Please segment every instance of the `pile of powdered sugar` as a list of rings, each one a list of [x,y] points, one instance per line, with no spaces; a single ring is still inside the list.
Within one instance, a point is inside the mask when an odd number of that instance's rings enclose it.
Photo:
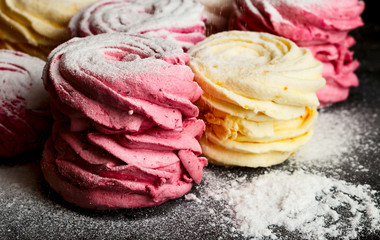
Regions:
[[[380,231],[380,209],[378,197],[379,192],[364,184],[354,184],[340,179],[347,169],[362,174],[369,171],[366,165],[359,156],[358,148],[363,155],[368,151],[373,155],[380,156],[379,144],[376,140],[380,132],[380,127],[374,127],[378,117],[376,113],[362,111],[354,108],[349,111],[345,110],[333,110],[328,109],[321,109],[314,136],[307,144],[282,166],[266,169],[263,173],[257,172],[255,178],[248,172],[237,178],[235,173],[221,174],[207,169],[204,175],[203,186],[200,191],[200,197],[193,196],[187,199],[206,205],[216,201],[222,210],[222,218],[219,212],[214,212],[215,205],[211,211],[214,221],[218,221],[232,232],[241,233],[246,237],[263,238],[274,238],[292,235],[297,235],[301,238],[314,239],[321,239],[345,236],[350,239],[358,238],[360,233]],[[234,228],[228,226],[233,222]]]
[[[219,212],[213,212],[214,221],[218,221],[226,226],[233,222],[234,228],[228,230],[239,232],[248,237],[274,239],[291,233],[298,234],[305,239],[322,239],[343,236],[350,239],[357,238],[359,233],[380,230],[380,209],[375,197],[376,192],[367,185],[356,185],[345,181],[327,177],[320,174],[312,174],[299,169],[294,172],[277,170],[249,179],[245,176],[236,179],[218,176],[211,172],[206,172],[204,178],[204,187],[201,192],[200,198],[193,196],[189,199],[205,205],[211,201],[215,201],[224,209],[221,217]]]

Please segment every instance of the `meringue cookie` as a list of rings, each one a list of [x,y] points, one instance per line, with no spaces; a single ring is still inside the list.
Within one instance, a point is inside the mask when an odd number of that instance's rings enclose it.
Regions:
[[[193,184],[201,182],[203,169],[207,164],[207,159],[200,157],[201,149],[198,141],[205,129],[204,122],[195,118],[200,110],[192,103],[200,97],[202,90],[193,80],[194,75],[188,66],[189,56],[177,45],[169,41],[140,34],[134,35],[123,33],[107,33],[83,38],[75,38],[57,47],[50,55],[44,70],[43,78],[46,88],[51,95],[53,112],[56,122],[53,128],[53,134],[46,145],[41,165],[46,180],[64,199],[81,207],[101,209],[146,207],[158,205],[170,199],[181,197],[190,190]]]
[[[95,0],[82,0],[78,1],[70,0],[65,1],[49,0],[0,0],[0,47],[22,51],[32,55],[40,57],[44,59],[54,47],[65,41],[70,37],[67,25],[72,16],[81,9],[91,3],[95,2]]]
[[[82,37],[104,33],[120,32],[131,33],[142,33],[167,39],[175,42],[185,50],[197,43],[205,38],[205,26],[202,5],[192,0],[111,0],[104,0],[95,3],[84,9],[75,15],[71,20],[69,26],[72,37]]]
[[[229,30],[235,30],[256,31],[267,32],[287,38],[293,41],[298,45],[310,49],[317,60],[321,61],[324,64],[323,75],[327,82],[326,86],[317,93],[319,99],[322,105],[344,100],[348,97],[349,88],[358,86],[359,82],[354,72],[359,66],[359,62],[353,58],[353,52],[348,49],[355,43],[353,38],[347,35],[349,31],[363,25],[363,22],[360,16],[364,9],[364,2],[359,0],[338,0],[333,2],[325,0],[321,1],[317,0],[297,0],[293,1],[281,0],[237,0],[234,5],[234,9],[229,24]]]
[[[300,48],[294,43],[289,40],[266,33],[232,31],[215,34],[194,46],[189,52],[191,56],[190,66],[195,74],[195,79],[205,92],[198,102],[206,123],[206,132],[201,141],[202,151],[214,164],[256,167],[264,167],[283,162],[311,137],[317,114],[316,107],[320,104],[315,93],[325,85],[325,79],[321,77],[322,64],[313,58],[312,54],[308,49]]]
[[[41,75],[45,62],[39,59],[20,52],[9,50],[0,50],[0,133],[0,156],[13,157],[27,151],[41,149],[50,132],[51,124],[51,117],[48,102],[49,97],[43,86]]]

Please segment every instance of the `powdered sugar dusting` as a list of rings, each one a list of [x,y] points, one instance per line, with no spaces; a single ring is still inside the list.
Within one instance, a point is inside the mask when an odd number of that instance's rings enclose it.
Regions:
[[[202,199],[201,201],[195,194],[191,193],[190,193],[188,194],[187,194],[183,197],[185,197],[185,200],[192,201],[194,201],[198,203],[202,203]]]
[[[59,237],[72,236],[97,239],[100,233],[121,238],[147,238],[176,239],[184,237],[206,239],[211,236],[219,236],[223,239],[238,238],[284,238],[292,236],[304,239],[323,239],[344,236],[348,238],[358,238],[362,235],[380,234],[380,223],[379,190],[364,183],[355,184],[340,177],[345,176],[344,167],[352,169],[350,173],[361,175],[372,172],[360,159],[353,160],[346,154],[355,151],[355,146],[351,146],[353,140],[358,148],[366,145],[369,153],[378,153],[371,141],[377,136],[379,128],[374,127],[378,117],[375,113],[367,112],[353,106],[353,111],[327,108],[321,111],[316,129],[320,129],[306,146],[292,159],[279,166],[268,169],[225,168],[211,166],[205,169],[202,183],[182,198],[154,208],[96,213],[74,208],[63,201],[44,186],[37,164],[11,167],[0,166],[0,203],[3,207],[0,211],[0,224],[4,230],[0,233],[0,237],[13,236],[14,226],[19,226],[17,232],[21,237],[46,236],[54,236]],[[310,150],[318,146],[320,153]],[[308,148],[311,152],[309,156],[305,152]],[[329,136],[336,141],[328,140]],[[362,172],[358,166],[362,166]]]
[[[287,236],[288,231],[293,235],[308,239],[323,239],[344,236],[350,239],[357,239],[362,232],[380,232],[380,212],[379,191],[371,188],[368,184],[354,184],[340,179],[344,176],[352,180],[352,173],[367,174],[371,171],[368,163],[359,158],[358,151],[372,153],[370,159],[376,160],[375,156],[379,156],[380,143],[376,140],[379,135],[380,129],[376,123],[379,119],[377,113],[366,111],[361,107],[353,106],[350,110],[335,109],[329,107],[321,109],[314,137],[283,166],[278,166],[277,170],[269,169],[257,172],[258,176],[251,178],[251,173],[241,174],[239,178],[234,174],[219,175],[218,172],[206,172],[204,178],[204,187],[200,194],[202,203],[212,200],[217,202],[222,210],[223,217],[213,210],[212,214],[214,219],[219,219],[221,225],[236,233],[240,233],[249,238],[268,238],[275,239],[282,236]]]
[[[144,0],[122,1],[118,0],[114,1],[105,0],[91,6],[86,10],[83,11],[86,16],[82,16],[86,21],[81,24],[82,26],[87,23],[92,24],[102,33],[118,30],[121,32],[137,33],[155,30],[163,28],[166,29],[184,28],[193,27],[197,25],[204,25],[202,18],[202,11],[203,7],[199,4],[192,0],[166,0],[162,1],[152,0]]]
[[[295,231],[299,232],[308,239],[321,239],[327,237],[337,237],[343,234],[349,238],[356,238],[365,225],[369,223],[372,228],[378,230],[380,222],[380,211],[373,197],[375,193],[369,186],[363,185],[356,186],[347,182],[323,176],[297,171],[293,173],[278,171],[274,171],[260,176],[244,183],[234,180],[227,181],[222,191],[208,192],[211,197],[217,200],[222,199],[231,209],[230,215],[236,219],[237,228],[247,236],[254,237],[264,237],[276,238],[275,228],[283,227],[288,231]]]
[[[368,171],[357,158],[356,151],[360,150],[365,152],[370,151],[380,156],[380,143],[374,140],[380,133],[380,128],[373,128],[379,119],[378,113],[366,112],[357,106],[349,110],[332,111],[327,108],[321,109],[315,128],[316,130],[311,140],[297,152],[290,160],[291,163],[299,166],[305,166],[317,168],[333,168],[335,172],[340,170],[339,166],[349,165],[363,172]]]
[[[318,119],[314,136],[301,150],[283,164],[269,169],[226,168],[210,166],[204,170],[204,177],[201,184],[197,186],[183,198],[171,201],[154,208],[105,212],[94,212],[76,208],[66,203],[43,182],[37,163],[11,167],[0,165],[0,239],[53,239],[63,239],[70,238],[93,239],[107,238],[123,239],[249,239],[256,234],[257,239],[277,238],[282,239],[330,239],[338,233],[343,233],[336,239],[349,238],[359,239],[380,238],[379,219],[380,190],[378,164],[380,159],[379,146],[380,117],[378,108],[379,100],[376,89],[380,88],[374,73],[370,79],[368,72],[361,72],[363,82],[354,95],[346,102],[322,109]],[[260,218],[268,221],[262,229],[245,228],[257,222],[257,216],[253,212],[263,213],[269,207],[273,208],[269,214],[280,211],[278,216]],[[306,222],[305,228],[299,226],[311,216],[303,207],[310,203],[310,211],[315,213],[315,206],[321,206],[313,221]],[[257,208],[248,201],[242,201],[248,197],[261,200],[261,204]],[[376,68],[367,61],[363,66],[367,69]],[[268,189],[276,190],[275,194]],[[274,201],[281,203],[275,206]],[[366,47],[367,51],[374,50]]]
[[[104,33],[118,32],[135,33],[149,33],[150,36],[156,36],[168,39],[181,46],[187,49],[199,41],[204,40],[205,30],[204,16],[202,16],[203,6],[193,0],[166,0],[162,1],[152,0],[134,0],[130,1],[118,0],[104,0],[93,4],[75,15],[70,22],[69,27],[73,36],[78,36],[82,37]]]
[[[74,234],[73,236],[98,239],[100,233],[123,238],[144,238],[177,239],[184,236],[205,238],[218,235],[222,238],[242,238],[241,234],[246,237],[273,238],[289,236],[289,232],[304,239],[322,239],[329,237],[345,235],[349,238],[356,238],[361,231],[379,231],[379,206],[374,197],[375,192],[367,185],[355,185],[344,181],[326,177],[320,174],[312,174],[301,170],[293,172],[276,170],[251,178],[247,174],[223,173],[217,169],[205,169],[203,185],[198,186],[196,190],[188,194],[182,199],[154,208],[96,213],[73,208],[45,189],[42,183],[38,165],[33,163],[22,166],[2,167],[0,171],[0,202],[2,206],[0,224],[2,228],[0,236],[12,236],[13,226],[20,226],[18,233],[20,237],[49,236],[63,237]],[[151,226],[155,226],[152,232]]]
[[[121,74],[126,75],[130,75],[137,72],[141,72],[145,71],[149,72],[154,71],[159,72],[161,67],[168,67],[168,63],[170,59],[182,61],[184,54],[181,48],[168,41],[162,41],[162,39],[145,37],[141,35],[132,35],[120,33],[111,33],[109,34],[102,34],[88,37],[84,39],[75,38],[57,47],[50,55],[57,54],[64,50],[64,55],[62,60],[68,69],[75,69],[79,71],[84,68],[87,71],[94,72],[98,75],[108,75],[107,79],[118,79],[122,78]],[[132,54],[135,59],[127,59],[123,57],[131,57]],[[70,60],[65,61],[66,58]]]
[[[48,96],[47,92],[44,89],[41,77],[43,67],[45,62],[37,58],[19,52],[8,50],[0,50],[0,69],[1,73],[0,78],[0,103],[3,101],[9,103],[22,100],[26,108],[31,109],[35,109],[47,102]]]

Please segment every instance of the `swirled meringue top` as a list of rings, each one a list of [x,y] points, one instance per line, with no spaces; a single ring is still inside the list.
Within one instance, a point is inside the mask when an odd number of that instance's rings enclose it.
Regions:
[[[315,92],[323,87],[326,81],[321,77],[322,65],[319,61],[315,60],[309,50],[299,47],[291,41],[284,38],[265,33],[232,31],[213,35],[190,49],[189,53],[192,57],[190,66],[197,74],[196,79],[204,91],[215,98],[223,100],[246,109],[274,108],[275,103],[285,105],[278,108],[276,112],[285,112],[285,108],[312,106],[319,105]]]
[[[216,34],[199,43],[188,52],[191,56],[190,65],[195,74],[195,79],[205,92],[198,103],[206,123],[206,131],[204,137],[200,140],[203,154],[216,164],[255,167],[265,167],[283,162],[302,145],[309,140],[313,132],[313,128],[317,115],[316,107],[319,103],[315,92],[324,86],[326,80],[321,76],[322,70],[322,64],[314,58],[308,49],[301,48],[291,41],[287,39],[266,33],[235,31]]]
[[[203,92],[193,80],[193,74],[190,68],[185,65],[190,59],[180,47],[167,41],[142,35],[133,35],[122,33],[111,33],[81,38],[75,38],[57,47],[50,55],[45,69],[43,78],[46,86],[53,98],[78,111],[95,122],[110,129],[123,129],[129,122],[130,115],[143,116],[162,127],[168,129],[173,129],[181,126],[182,114],[189,117],[194,117],[198,115],[198,109],[192,102],[198,99]]]
[[[104,0],[93,4],[75,15],[70,22],[69,26],[72,36],[77,36],[82,37],[104,33],[116,32],[139,33],[144,33],[172,40],[187,49],[197,42],[204,39],[205,31],[205,26],[203,14],[203,6],[192,0]]]
[[[344,40],[348,31],[363,25],[360,15],[364,9],[364,2],[356,0],[336,0],[336,1],[322,0],[237,0],[235,5],[236,23],[231,23],[239,25],[231,28],[235,29],[250,30],[259,30],[279,35],[297,42],[302,41],[312,41],[317,42],[319,41],[336,43]]]

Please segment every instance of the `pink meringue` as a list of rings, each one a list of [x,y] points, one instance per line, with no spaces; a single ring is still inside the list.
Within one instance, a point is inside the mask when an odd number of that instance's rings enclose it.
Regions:
[[[359,0],[339,0],[335,1],[319,0],[296,0],[292,1],[286,0],[236,0],[233,13],[229,23],[229,29],[234,29],[250,31],[260,31],[272,33],[289,39],[297,43],[298,46],[309,48],[313,53],[315,58],[324,64],[323,75],[327,82],[325,88],[321,89],[317,94],[322,105],[344,100],[348,97],[349,88],[358,86],[358,80],[354,72],[359,67],[359,62],[353,58],[353,52],[348,49],[355,43],[353,38],[347,35],[349,31],[363,25],[362,20],[360,16],[364,9],[364,2]]]
[[[41,75],[45,62],[39,59],[20,52],[9,50],[0,50],[0,140],[0,156],[13,157],[29,150],[35,150],[42,149],[45,141],[50,133],[51,125],[51,117],[48,102],[48,95],[43,86]]]
[[[158,205],[170,199],[178,198],[189,191],[194,183],[200,184],[203,169],[207,164],[207,159],[197,156],[202,153],[198,141],[205,129],[204,121],[196,119],[199,110],[193,103],[201,96],[202,90],[193,80],[193,73],[187,65],[189,58],[180,47],[168,41],[143,35],[131,35],[123,33],[111,33],[81,38],[75,38],[59,46],[50,54],[43,76],[45,87],[51,95],[53,112],[56,122],[53,128],[53,134],[46,145],[41,164],[42,170],[46,180],[64,199],[81,207],[101,209],[146,207]]]
[[[69,28],[73,37],[83,37],[105,33],[119,32],[147,34],[151,36],[155,36],[171,40],[180,45],[185,51],[198,42],[205,38],[205,23],[206,19],[203,16],[203,6],[192,0],[104,0],[93,4],[79,12],[72,18],[69,24]]]

